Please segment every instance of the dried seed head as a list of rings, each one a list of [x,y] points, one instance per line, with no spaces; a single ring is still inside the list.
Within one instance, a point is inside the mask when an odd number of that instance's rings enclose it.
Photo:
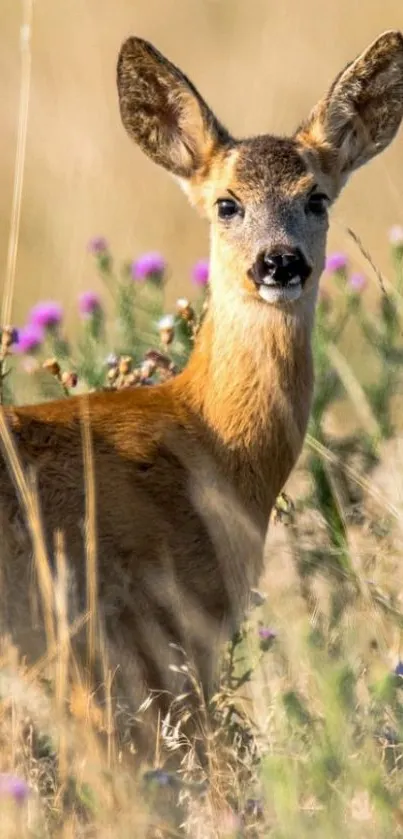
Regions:
[[[107,375],[108,381],[111,383],[115,382],[119,374],[119,368],[116,366],[109,368]]]
[[[146,378],[147,379],[153,375],[157,368],[157,366],[154,360],[149,358],[150,359],[145,359],[142,363],[140,370],[140,378],[143,382]]]
[[[76,373],[72,371],[67,371],[62,374],[61,380],[64,387],[69,388],[76,388],[78,381],[78,377]]]
[[[132,387],[138,385],[141,379],[141,375],[139,370],[137,369],[136,369],[127,376],[124,381],[124,386]]]
[[[129,356],[122,356],[119,361],[119,374],[124,376],[131,372],[132,368],[132,358]]]
[[[164,315],[159,322],[158,326],[160,335],[161,342],[165,347],[172,343],[174,336],[174,317],[171,315]]]
[[[2,329],[1,335],[1,344],[3,349],[9,348],[12,344],[17,342],[18,338],[18,332],[13,326],[7,326]]]
[[[195,313],[188,299],[184,298],[179,298],[176,303],[177,311],[179,316],[188,322],[194,321],[195,317]]]
[[[42,365],[43,369],[50,373],[52,375],[59,379],[61,371],[60,366],[56,358],[51,358],[45,360]]]

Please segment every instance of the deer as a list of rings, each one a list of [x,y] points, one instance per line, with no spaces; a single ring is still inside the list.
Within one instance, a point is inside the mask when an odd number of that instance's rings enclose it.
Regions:
[[[311,342],[319,280],[324,269],[329,211],[352,173],[384,150],[397,134],[403,115],[403,35],[388,30],[339,73],[328,91],[289,138],[264,134],[236,140],[213,113],[190,80],[148,41],[130,36],[121,47],[117,64],[117,86],[121,121],[131,140],[155,163],[167,171],[210,224],[210,302],[187,367],[174,377],[156,386],[92,393],[36,405],[3,408],[4,425],[0,489],[1,555],[1,633],[7,633],[31,660],[43,653],[46,642],[44,607],[31,593],[39,587],[32,524],[21,501],[21,489],[10,454],[10,445],[25,476],[33,470],[38,513],[52,578],[58,573],[54,533],[62,534],[67,567],[69,620],[87,610],[89,582],[87,570],[86,475],[83,428],[86,421],[92,452],[96,570],[96,589],[92,602],[117,680],[116,694],[137,708],[149,691],[155,695],[159,714],[166,712],[168,700],[179,688],[176,663],[179,648],[192,658],[206,698],[214,688],[220,644],[238,627],[263,568],[265,539],[273,506],[300,454],[308,422],[314,382]]]

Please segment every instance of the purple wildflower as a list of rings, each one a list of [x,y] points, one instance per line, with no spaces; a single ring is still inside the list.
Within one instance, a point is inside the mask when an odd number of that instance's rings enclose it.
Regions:
[[[90,317],[95,314],[99,313],[101,310],[101,305],[99,296],[96,292],[90,291],[86,291],[81,294],[78,299],[78,305],[80,314],[84,317]]]
[[[403,227],[400,225],[393,225],[389,232],[389,241],[392,246],[399,248],[403,247]]]
[[[89,252],[95,255],[100,255],[104,254],[109,250],[109,246],[107,241],[105,237],[101,236],[97,236],[92,238],[89,240],[87,248]]]
[[[195,263],[192,270],[192,280],[195,285],[202,287],[207,285],[209,280],[209,260],[203,259]]]
[[[325,270],[329,273],[338,273],[345,272],[347,267],[348,261],[346,255],[341,252],[335,252],[335,253],[328,255],[326,259]]]
[[[399,661],[395,668],[395,674],[401,677],[403,677],[403,661],[399,660]]]
[[[49,329],[54,328],[59,325],[62,319],[63,313],[62,307],[57,302],[51,301],[45,301],[34,306],[30,313],[29,320],[29,324],[40,328]]]
[[[271,647],[273,643],[277,636],[276,631],[268,627],[260,626],[258,632],[260,643],[260,648],[263,652],[267,652]]]
[[[40,327],[33,324],[29,324],[18,331],[18,340],[15,347],[17,353],[32,353],[38,350],[43,342],[44,336],[43,330]]]
[[[151,252],[143,254],[138,260],[133,262],[131,268],[132,278],[135,280],[142,280],[152,278],[161,279],[166,268],[166,264],[165,260],[161,254],[157,252]]]
[[[29,788],[25,780],[13,775],[6,773],[0,773],[0,796],[7,796],[13,799],[19,805],[23,804],[29,794]]]
[[[352,274],[348,281],[348,285],[351,291],[357,294],[361,293],[365,289],[367,285],[367,280],[365,276],[356,272],[355,274]]]
[[[274,640],[277,636],[277,635],[276,631],[270,628],[266,627],[259,627],[258,633],[261,641],[265,641]]]

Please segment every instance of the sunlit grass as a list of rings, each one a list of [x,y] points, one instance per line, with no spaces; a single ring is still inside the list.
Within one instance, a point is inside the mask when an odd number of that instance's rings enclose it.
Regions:
[[[401,766],[403,739],[402,666],[399,662],[403,614],[401,598],[402,489],[384,478],[396,463],[397,426],[393,403],[402,381],[401,309],[398,296],[403,252],[403,232],[394,231],[391,246],[396,275],[396,288],[380,289],[378,313],[370,318],[365,303],[366,277],[352,274],[343,254],[328,260],[315,331],[316,388],[307,443],[288,495],[279,497],[269,536],[267,570],[260,592],[251,593],[251,610],[234,640],[223,652],[219,690],[207,708],[186,659],[181,666],[199,697],[204,760],[195,741],[185,739],[186,714],[161,720],[153,765],[137,766],[128,722],[126,742],[116,738],[116,721],[110,695],[112,677],[105,654],[103,678],[106,700],[100,704],[74,659],[74,636],[84,625],[89,651],[102,642],[96,617],[96,539],[93,508],[91,434],[83,415],[83,436],[86,455],[89,602],[80,626],[68,624],[66,601],[67,560],[61,534],[55,534],[56,576],[50,573],[41,531],[34,481],[21,468],[5,424],[2,428],[3,444],[30,522],[47,625],[47,655],[30,669],[4,638],[1,665],[0,794],[5,810],[3,836],[124,836],[259,837],[387,837],[397,835],[403,823],[403,789]],[[79,299],[75,337],[65,335],[63,313],[56,301],[44,301],[28,314],[25,327],[3,331],[3,402],[69,397],[76,392],[151,386],[176,374],[186,362],[208,301],[208,270],[196,268],[196,284],[170,314],[164,307],[165,261],[156,253],[118,267],[104,239],[98,238],[90,245],[106,290],[103,297],[90,291]],[[343,337],[351,328],[367,348],[368,364],[376,364],[377,375],[369,380],[343,356]],[[355,433],[331,435],[327,420],[341,399],[355,413]]]

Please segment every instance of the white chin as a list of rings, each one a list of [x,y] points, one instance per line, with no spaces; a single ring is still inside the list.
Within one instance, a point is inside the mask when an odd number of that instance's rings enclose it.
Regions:
[[[259,296],[268,303],[275,304],[295,301],[301,296],[302,290],[302,283],[300,282],[284,287],[280,287],[273,285],[259,285]]]

